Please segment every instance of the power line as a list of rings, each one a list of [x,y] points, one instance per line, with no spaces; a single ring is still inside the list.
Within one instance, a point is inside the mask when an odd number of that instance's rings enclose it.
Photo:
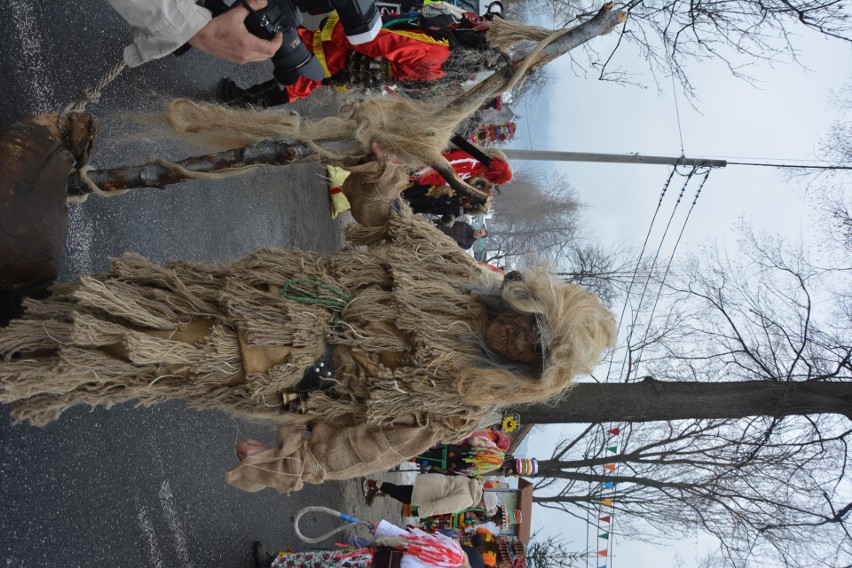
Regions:
[[[675,215],[691,179],[697,170],[694,167],[687,175],[676,201],[669,219],[660,238],[659,244],[646,278],[636,309],[635,317],[633,318],[628,336],[625,343],[625,355],[622,362],[622,367],[620,373],[621,380],[626,380],[625,369],[627,362],[631,339],[637,323],[640,312],[651,278],[653,272],[662,250],[662,248]]]
[[[728,161],[737,160],[746,160],[763,162],[767,163],[772,162],[807,162],[825,164],[826,160],[822,159],[789,158],[789,157],[780,158],[761,156],[728,156],[705,154],[706,158],[726,160]]]
[[[669,273],[675,254],[683,236],[686,226],[703,188],[710,174],[710,170],[707,170],[696,192],[692,203],[683,222],[681,229],[673,247],[665,270],[661,279],[659,288],[653,305],[648,316],[648,323],[646,326],[641,343],[640,349],[635,362],[637,373],[638,374],[639,367],[650,330],[651,321],[665,285],[665,281]]]
[[[660,194],[657,206],[651,220],[635,266],[625,297],[625,301],[617,323],[616,336],[620,331],[621,327],[628,304],[631,292],[637,276],[642,259],[658,214],[661,208],[662,202],[676,171],[673,167],[665,182]],[[610,353],[609,364],[606,375],[607,379],[609,379],[614,360],[614,349]]]
[[[672,92],[673,96],[678,130],[680,142],[681,155],[683,156],[685,154],[680,114],[679,113],[679,109],[676,85],[675,84],[675,77],[673,71],[670,76],[672,80]],[[670,70],[671,68],[671,60],[670,62]]]
[[[765,167],[771,167],[791,169],[807,169],[830,170],[852,170],[852,166],[824,166],[800,164],[791,164],[787,163],[781,164],[777,164],[753,162],[741,162],[727,161],[728,165],[752,166]]]

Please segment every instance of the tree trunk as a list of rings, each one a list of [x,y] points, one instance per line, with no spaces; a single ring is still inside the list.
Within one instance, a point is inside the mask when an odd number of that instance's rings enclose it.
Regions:
[[[536,63],[529,69],[532,71],[565,54],[577,47],[604,33],[626,19],[626,13],[619,10],[614,10],[611,2],[604,5],[595,16],[577,26],[549,45],[539,55]],[[461,108],[471,101],[484,96],[491,97],[496,96],[507,82],[514,74],[517,67],[526,57],[530,55],[535,46],[531,46],[513,53],[511,63],[500,68],[491,76],[457,98],[447,106],[447,110]]]
[[[685,419],[731,419],[762,415],[775,417],[816,414],[841,414],[852,420],[852,382],[790,382],[754,381],[711,383],[687,382],[668,382],[647,379],[637,383],[581,383],[576,385],[563,400],[554,405],[541,404],[529,406],[522,410],[525,422],[541,424],[558,423],[643,422]]]

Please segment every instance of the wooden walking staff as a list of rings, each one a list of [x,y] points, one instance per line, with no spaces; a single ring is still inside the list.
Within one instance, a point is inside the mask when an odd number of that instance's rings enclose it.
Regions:
[[[257,144],[216,153],[193,157],[175,163],[160,159],[142,165],[100,170],[75,171],[68,177],[67,192],[69,197],[82,196],[92,193],[109,195],[134,188],[151,187],[162,189],[170,185],[191,179],[202,178],[215,179],[245,172],[255,166],[270,165],[280,166],[307,162],[315,159],[314,151],[304,144],[285,140],[267,140]]]

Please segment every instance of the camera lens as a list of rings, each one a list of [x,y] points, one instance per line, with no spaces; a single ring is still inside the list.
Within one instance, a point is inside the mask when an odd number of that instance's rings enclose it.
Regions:
[[[283,42],[281,47],[272,58],[274,66],[274,77],[281,85],[289,85],[295,82],[301,76],[317,81],[322,81],[325,77],[325,72],[320,62],[304,45],[293,26],[282,30]]]

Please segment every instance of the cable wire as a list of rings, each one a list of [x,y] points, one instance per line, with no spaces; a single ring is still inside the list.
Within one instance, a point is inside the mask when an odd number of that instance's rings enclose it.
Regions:
[[[831,170],[852,170],[852,166],[823,166],[799,164],[776,164],[752,162],[737,162],[727,161],[727,165],[755,166],[764,167],[772,167],[786,169],[808,169]]]
[[[665,270],[661,279],[660,286],[655,299],[654,303],[648,316],[648,325],[646,326],[644,335],[640,344],[640,349],[636,359],[635,366],[637,374],[650,329],[650,323],[660,298],[676,252],[683,235],[688,222],[703,188],[709,177],[711,170],[709,169],[703,174],[703,178],[696,192],[692,203],[683,222],[681,229],[673,248]]]
[[[673,167],[661,191],[657,206],[650,222],[643,244],[636,262],[636,267],[634,270],[626,293],[623,307],[617,323],[616,338],[620,330],[627,307],[632,289],[636,279],[642,259],[658,214],[661,208],[662,202],[677,169]],[[615,351],[613,349],[610,353],[608,369],[605,378],[609,378],[613,364]]]
[[[680,143],[681,157],[685,156],[682,128],[681,125],[681,118],[680,118],[678,101],[677,92],[674,73],[672,71],[671,75],[672,82],[672,91],[674,102],[677,126],[679,135]]]
[[[619,375],[626,383],[625,368],[627,362],[629,351],[630,342],[637,323],[642,304],[650,282],[651,276],[655,267],[673,219],[689,183],[696,171],[696,168],[692,168],[689,173],[685,175],[685,180],[671,214],[662,235],[647,276],[636,309],[634,316],[631,322],[631,327],[626,342],[626,347],[621,369]]]

